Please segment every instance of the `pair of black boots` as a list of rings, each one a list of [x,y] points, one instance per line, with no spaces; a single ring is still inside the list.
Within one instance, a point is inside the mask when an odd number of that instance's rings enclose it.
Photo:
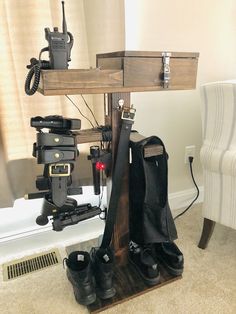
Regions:
[[[155,243],[141,246],[132,241],[131,240],[129,250],[129,260],[141,276],[146,284],[150,286],[154,285],[160,282],[160,273],[159,264],[162,264],[168,273],[174,276],[178,276],[183,273],[184,263],[184,259],[182,253],[174,242],[167,242]]]
[[[85,251],[75,251],[69,254],[68,258],[65,258],[65,262],[67,267],[67,276],[73,287],[75,298],[78,303],[83,305],[87,305],[91,304],[96,301],[96,296],[102,299],[107,299],[112,297],[115,295],[116,291],[113,285],[113,277],[114,255],[110,248],[105,249],[99,248],[92,248],[90,254]]]

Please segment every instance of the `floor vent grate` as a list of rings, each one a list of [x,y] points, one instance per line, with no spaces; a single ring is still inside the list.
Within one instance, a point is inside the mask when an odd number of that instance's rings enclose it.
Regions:
[[[3,269],[3,279],[4,281],[8,281],[28,274],[34,272],[53,266],[61,263],[61,258],[58,250],[54,249],[49,251],[38,254],[30,255],[32,256],[27,256],[21,259],[16,260],[6,263],[2,265]]]

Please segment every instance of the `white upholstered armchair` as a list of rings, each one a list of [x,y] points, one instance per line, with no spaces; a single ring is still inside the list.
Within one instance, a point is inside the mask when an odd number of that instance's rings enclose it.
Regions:
[[[206,84],[201,86],[202,104],[201,109],[202,119],[203,145],[201,149],[201,162],[203,167],[204,179],[204,191],[203,214],[204,220],[201,238],[198,246],[203,249],[206,248],[212,234],[216,222],[232,228],[236,229],[236,80],[232,81],[225,81]]]

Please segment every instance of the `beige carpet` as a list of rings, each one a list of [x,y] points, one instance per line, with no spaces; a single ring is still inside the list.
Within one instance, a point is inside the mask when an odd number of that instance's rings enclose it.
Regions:
[[[201,250],[197,247],[202,225],[200,206],[196,206],[192,210],[177,221],[177,225],[179,236],[178,245],[183,250],[185,257],[185,268],[183,279],[172,283],[124,303],[102,312],[106,314],[124,314],[128,313],[143,314],[147,313],[164,314],[172,313],[176,314],[181,313],[220,313],[224,314],[236,313],[236,231],[217,225],[207,250]],[[77,304],[74,299],[72,288],[66,278],[64,269],[59,265],[43,271],[39,272],[8,282],[0,282],[0,314],[77,314],[88,313],[86,308]]]

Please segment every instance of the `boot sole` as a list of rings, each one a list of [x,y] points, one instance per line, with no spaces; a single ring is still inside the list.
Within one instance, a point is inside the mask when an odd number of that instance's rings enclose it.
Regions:
[[[88,296],[84,299],[82,299],[77,295],[77,291],[76,288],[73,287],[74,293],[75,298],[77,302],[78,303],[82,305],[89,305],[95,302],[96,300],[96,295],[95,293]]]
[[[153,278],[149,278],[144,275],[140,270],[136,264],[129,258],[130,259],[128,259],[130,263],[131,263],[142,278],[144,281],[148,286],[152,286],[157,284],[160,283],[160,273],[157,277]]]
[[[178,276],[182,275],[183,271],[183,268],[179,269],[174,268],[169,265],[165,262],[165,260],[158,256],[157,258],[159,262],[163,265],[168,273],[174,276]]]
[[[115,288],[111,288],[107,290],[101,290],[98,288],[96,288],[96,292],[98,297],[101,299],[107,299],[111,298],[116,294],[116,290]]]
[[[85,298],[80,298],[78,291],[78,289],[75,284],[69,273],[67,273],[67,277],[70,282],[72,285],[74,293],[75,298],[77,302],[78,303],[82,305],[89,305],[95,302],[96,300],[96,295],[97,294],[93,293],[89,295]]]

